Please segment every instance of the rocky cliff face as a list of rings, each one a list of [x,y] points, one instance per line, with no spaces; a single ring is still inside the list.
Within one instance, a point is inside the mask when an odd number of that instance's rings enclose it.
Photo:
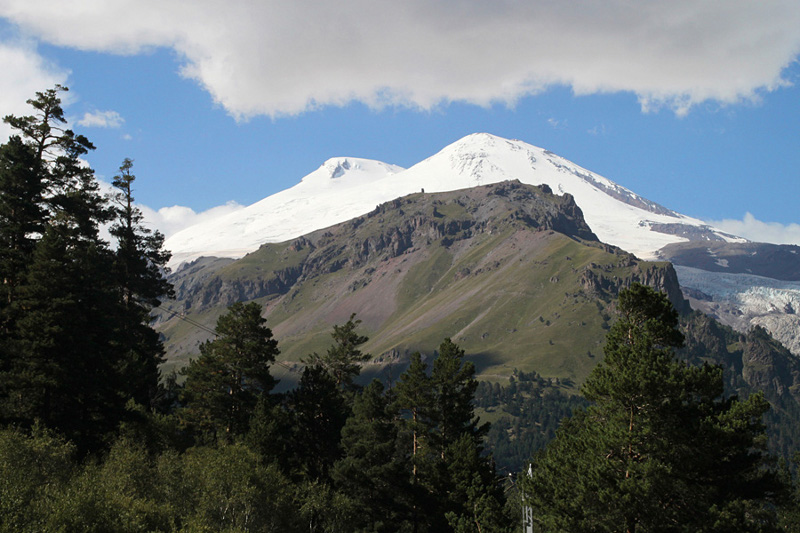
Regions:
[[[371,213],[342,224],[301,237],[283,245],[286,256],[300,257],[289,266],[263,270],[258,275],[245,277],[227,275],[239,269],[223,269],[234,261],[228,259],[195,261],[173,275],[171,279],[176,289],[177,300],[183,302],[183,309],[198,311],[219,305],[228,306],[235,302],[285,294],[299,281],[336,272],[343,268],[356,269],[376,260],[385,261],[399,256],[411,250],[432,246],[448,247],[481,234],[497,232],[507,228],[525,228],[536,231],[555,231],[577,239],[596,242],[597,238],[583,219],[581,211],[570,195],[556,196],[547,186],[535,187],[512,181],[461,191],[433,194],[416,194],[379,205]]]

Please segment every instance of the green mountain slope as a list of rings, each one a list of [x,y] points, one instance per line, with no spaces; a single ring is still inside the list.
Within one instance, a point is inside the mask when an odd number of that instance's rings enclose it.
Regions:
[[[674,272],[668,263],[648,263],[597,241],[570,195],[556,196],[547,188],[507,182],[443,194],[415,194],[381,205],[368,215],[285,243],[269,244],[237,261],[200,261],[172,276],[178,297],[170,306],[194,322],[210,327],[225,308],[235,301],[258,301],[264,305],[267,320],[280,344],[283,362],[290,367],[312,351],[322,351],[327,346],[332,325],[345,322],[354,311],[363,322],[362,329],[371,339],[364,349],[375,356],[364,370],[365,376],[397,377],[413,351],[429,352],[448,336],[470,353],[483,379],[504,380],[515,370],[534,371],[546,377],[557,377],[570,386],[579,385],[602,354],[602,340],[612,314],[609,308],[618,289],[637,280],[667,291],[679,307],[684,305]],[[166,338],[171,366],[180,366],[210,334],[165,313],[159,327]],[[291,372],[278,376],[292,382]]]

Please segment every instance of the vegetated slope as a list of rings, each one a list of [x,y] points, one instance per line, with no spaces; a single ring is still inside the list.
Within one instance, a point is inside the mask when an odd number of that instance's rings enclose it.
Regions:
[[[800,361],[762,328],[755,328],[742,335],[697,310],[681,315],[681,329],[686,336],[685,347],[678,351],[677,356],[695,365],[706,363],[722,366],[726,396],[738,396],[744,398],[761,390],[772,407],[765,417],[770,450],[787,459],[792,458],[800,439]],[[546,379],[536,373],[516,372],[507,383],[481,382],[476,395],[476,405],[481,418],[493,422],[487,438],[487,448],[492,451],[498,467],[508,472],[520,472],[534,451],[542,448],[553,438],[562,418],[574,409],[588,405],[583,398],[565,393],[558,379]]]
[[[281,365],[273,368],[286,387],[296,380],[302,357],[327,347],[332,324],[343,324],[355,311],[371,341],[363,348],[375,357],[364,369],[364,378],[396,379],[405,367],[408,354],[418,349],[429,356],[444,337],[451,337],[465,349],[485,381],[478,404],[481,416],[495,424],[489,443],[501,465],[515,472],[535,448],[546,444],[562,416],[581,401],[570,396],[601,358],[606,330],[614,317],[614,303],[618,290],[636,280],[666,291],[682,313],[688,346],[680,355],[695,363],[708,362],[724,366],[727,393],[745,395],[761,389],[775,408],[767,415],[772,447],[787,456],[800,440],[800,362],[761,329],[742,335],[685,305],[671,264],[642,262],[630,254],[597,241],[570,195],[554,195],[546,188],[507,182],[443,194],[416,194],[385,203],[363,217],[283,243],[269,244],[239,260],[200,260],[173,275],[178,300],[170,304],[193,323],[165,313],[159,326],[167,340],[171,367],[180,366],[195,352],[220,314],[233,302],[255,300],[265,305],[267,318],[282,351]]]
[[[562,379],[566,385],[580,384],[601,355],[602,338],[612,314],[608,308],[619,288],[636,280],[667,290],[679,306],[683,300],[671,265],[641,262],[632,255],[597,241],[571,195],[554,195],[548,188],[506,182],[464,190],[437,194],[418,193],[385,203],[363,217],[283,243],[269,244],[239,260],[225,265],[192,265],[173,275],[178,301],[171,305],[192,320],[209,327],[226,307],[236,301],[256,300],[265,305],[268,322],[280,344],[283,360],[291,366],[310,353],[326,349],[332,324],[342,324],[355,311],[371,341],[364,348],[375,356],[363,374],[397,378],[413,351],[429,352],[448,336],[467,350],[485,379],[506,379],[516,368]],[[171,365],[181,365],[208,333],[166,314],[159,328],[166,337]],[[281,377],[289,383],[296,376],[288,371]]]
[[[743,332],[756,325],[764,327],[800,356],[800,320],[785,303],[800,298],[800,292],[794,284],[776,286],[774,280],[784,280],[800,271],[800,261],[796,249],[753,243],[722,232],[696,219],[681,215],[548,151],[517,140],[509,140],[482,133],[467,136],[408,169],[364,159],[332,158],[291,188],[268,197],[235,213],[187,229],[167,239],[166,246],[174,253],[172,267],[201,256],[240,257],[263,244],[289,240],[310,232],[366,214],[378,204],[422,190],[429,192],[451,191],[514,179],[533,185],[545,184],[558,194],[570,193],[582,211],[588,224],[601,241],[621,248],[645,259],[668,260],[700,271],[678,270],[679,280],[684,287],[701,291],[687,294],[695,306]],[[757,274],[771,279],[764,280],[729,275],[734,272]]]

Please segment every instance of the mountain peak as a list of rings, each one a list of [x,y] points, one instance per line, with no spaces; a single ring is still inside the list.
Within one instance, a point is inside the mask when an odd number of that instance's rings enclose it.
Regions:
[[[374,209],[376,205],[416,192],[447,192],[511,180],[533,185],[546,185],[558,195],[571,193],[592,230],[600,240],[645,258],[655,258],[657,251],[667,244],[701,239],[730,241],[735,239],[705,225],[702,221],[681,215],[639,196],[625,188],[548,151],[521,141],[504,139],[488,133],[475,133],[456,141],[430,157],[408,169],[373,160],[350,157],[331,158],[292,188],[280,192],[226,217],[188,228],[170,237],[165,246],[174,253],[171,267],[206,254],[224,257],[239,257],[265,243],[283,241],[360,216]]]
[[[375,180],[404,170],[402,167],[364,158],[344,157],[337,157],[326,160],[317,170],[302,179],[300,183],[312,183],[316,185],[333,180],[351,179],[362,180]]]

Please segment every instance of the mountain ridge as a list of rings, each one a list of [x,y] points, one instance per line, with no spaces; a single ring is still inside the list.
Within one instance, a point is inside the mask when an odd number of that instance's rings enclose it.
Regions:
[[[546,186],[534,186],[510,181],[443,193],[416,193],[384,203],[364,216],[281,243],[269,243],[239,260],[208,259],[193,263],[171,275],[176,291],[175,312],[209,327],[226,306],[237,301],[258,301],[281,347],[283,363],[292,366],[308,354],[325,348],[331,325],[344,322],[355,311],[371,341],[363,348],[376,357],[366,367],[366,374],[390,375],[405,364],[411,351],[424,351],[449,336],[473,354],[482,376],[508,377],[516,367],[580,383],[602,351],[598,341],[612,315],[609,306],[620,288],[637,280],[667,291],[677,306],[688,311],[671,264],[643,262],[629,253],[599,241],[585,221],[572,195],[556,195]],[[188,328],[179,319],[163,316],[158,328],[166,337],[170,361],[178,367],[209,334]]]
[[[581,167],[547,150],[516,140],[508,140],[485,133],[476,133],[463,138],[407,169],[372,160],[352,158],[332,158],[292,187],[223,217],[188,228],[170,237],[164,245],[173,253],[172,267],[204,255],[237,258],[267,242],[281,242],[365,214],[381,203],[418,191],[443,192],[514,179],[533,185],[545,184],[558,194],[571,193],[580,205],[589,224],[601,240],[622,248],[644,258],[654,258],[657,250],[668,244],[687,240],[680,232],[690,231],[705,239],[745,242],[740,238],[726,234],[696,219],[679,214],[642,197],[608,179]]]

